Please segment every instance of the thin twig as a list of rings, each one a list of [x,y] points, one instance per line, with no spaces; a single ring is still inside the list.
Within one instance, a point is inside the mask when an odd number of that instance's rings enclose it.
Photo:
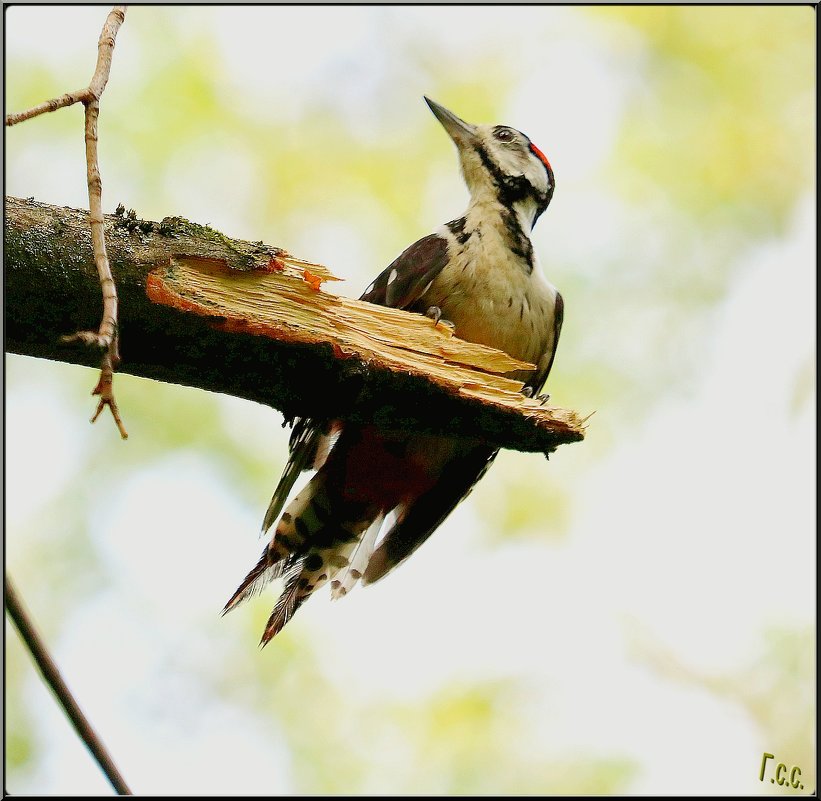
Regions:
[[[5,603],[7,612],[32,656],[39,671],[62,707],[76,731],[87,747],[105,775],[118,794],[131,796],[131,792],[99,737],[82,711],[68,688],[42,640],[9,577],[5,575]]]
[[[92,422],[96,420],[105,405],[109,406],[122,438],[126,439],[128,435],[120,417],[112,389],[113,371],[119,362],[117,325],[118,315],[117,293],[107,254],[103,227],[102,184],[98,160],[98,143],[97,124],[99,113],[99,100],[108,81],[116,34],[125,17],[126,6],[116,6],[109,14],[102,30],[98,44],[98,57],[95,72],[89,85],[89,98],[85,103],[85,136],[90,219],[93,249],[102,291],[103,313],[98,333],[98,344],[106,349],[102,359],[100,380],[92,393],[101,397]]]
[[[35,106],[22,112],[6,114],[5,125],[10,126],[14,125],[45,113],[49,113],[74,104],[78,102],[85,102],[89,95],[89,89],[87,87],[74,92],[68,93]]]
[[[109,14],[104,25],[98,45],[98,58],[94,74],[88,86],[52,99],[24,111],[6,115],[5,126],[11,126],[42,114],[52,112],[79,102],[85,103],[92,99],[99,99],[106,84],[109,76],[114,44],[117,32],[124,19],[126,5],[121,5],[114,8]]]
[[[118,346],[118,310],[117,293],[107,254],[103,228],[102,185],[98,159],[98,137],[97,128],[100,98],[108,81],[116,35],[125,18],[126,5],[114,6],[107,17],[98,42],[98,55],[95,70],[88,87],[59,97],[22,112],[5,116],[7,126],[81,101],[85,107],[85,136],[89,209],[89,218],[94,256],[102,291],[103,307],[102,319],[98,331],[82,331],[61,338],[65,342],[78,342],[104,350],[101,362],[101,376],[92,394],[100,396],[99,404],[91,422],[95,421],[105,406],[109,407],[123,439],[128,435],[121,419],[113,392],[113,373],[120,361]]]

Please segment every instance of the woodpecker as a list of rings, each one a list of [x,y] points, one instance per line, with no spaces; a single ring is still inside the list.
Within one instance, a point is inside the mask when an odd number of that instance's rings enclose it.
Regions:
[[[224,613],[258,591],[272,578],[284,576],[284,588],[265,627],[260,644],[264,645],[283,628],[303,602],[319,587],[329,582],[334,599],[347,594],[360,579],[365,585],[379,580],[411,554],[432,534],[487,470],[499,451],[485,443],[442,436],[385,432],[374,427],[333,422],[325,425],[304,417],[296,421],[291,435],[289,458],[263,521],[262,534],[277,526],[260,559],[225,606]],[[554,175],[548,159],[524,133],[504,125],[471,125],[425,96],[428,106],[456,145],[462,173],[471,197],[465,214],[411,245],[372,282],[360,300],[429,315],[437,325],[442,317],[452,324],[458,337],[499,349],[518,359],[536,365],[536,369],[508,374],[524,383],[523,393],[531,396],[541,389],[552,368],[563,320],[563,300],[557,289],[544,278],[529,234],[549,204],[554,190]],[[307,468],[316,471],[283,512],[284,505],[297,478]],[[386,517],[391,521],[379,544],[377,540]]]

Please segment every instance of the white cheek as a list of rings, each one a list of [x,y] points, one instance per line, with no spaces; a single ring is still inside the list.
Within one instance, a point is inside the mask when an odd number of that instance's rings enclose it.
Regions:
[[[514,175],[522,172],[522,163],[511,150],[506,148],[495,154],[495,157],[503,172],[509,175]]]
[[[546,193],[548,189],[548,177],[545,169],[541,164],[528,167],[527,178],[534,187],[542,193]]]

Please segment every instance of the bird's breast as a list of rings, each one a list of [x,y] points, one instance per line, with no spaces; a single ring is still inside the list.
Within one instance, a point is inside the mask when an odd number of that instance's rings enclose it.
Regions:
[[[462,247],[454,247],[447,265],[434,281],[424,298],[426,304],[440,306],[444,318],[453,322],[460,338],[499,349],[518,359],[536,364],[540,358],[553,344],[556,289],[547,282],[537,264],[525,265],[506,248],[503,242],[485,234],[479,236],[475,232]]]

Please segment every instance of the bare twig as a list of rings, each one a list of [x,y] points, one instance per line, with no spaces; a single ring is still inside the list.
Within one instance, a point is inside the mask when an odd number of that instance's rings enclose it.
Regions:
[[[117,343],[116,339],[112,342],[113,354],[110,349],[103,355],[100,378],[92,394],[101,396],[97,408],[91,419],[92,424],[96,421],[105,406],[108,405],[112,415],[123,439],[128,437],[119,413],[118,407],[112,391],[113,372],[119,361],[119,356],[117,352]]]
[[[9,577],[5,575],[5,603],[7,612],[32,656],[39,671],[56,697],[76,731],[87,747],[105,775],[118,794],[131,796],[131,792],[115,765],[112,758],[80,708],[63,679],[33,623]]]
[[[100,380],[92,393],[100,396],[98,407],[91,421],[95,421],[105,405],[109,406],[123,440],[128,436],[119,414],[112,387],[113,371],[119,362],[117,324],[118,310],[116,286],[110,268],[103,229],[102,184],[98,161],[98,143],[97,124],[99,113],[99,100],[108,80],[116,34],[124,19],[126,6],[117,6],[109,13],[98,43],[98,57],[95,71],[89,86],[89,98],[85,105],[85,136],[90,219],[93,249],[103,297],[103,314],[98,333],[98,344],[106,349],[102,359]]]
[[[7,114],[5,120],[5,125],[10,126],[14,125],[45,113],[49,113],[74,104],[78,102],[85,102],[89,96],[89,88],[84,88],[74,92],[68,93],[35,106],[22,112]]]
[[[86,103],[93,99],[99,100],[109,76],[115,38],[118,30],[124,19],[126,6],[115,6],[108,16],[104,25],[98,45],[98,58],[94,74],[88,86],[45,102],[21,112],[6,115],[5,126],[11,126],[42,114],[52,112],[79,102]]]
[[[120,417],[113,391],[113,373],[119,363],[118,338],[118,307],[116,286],[110,268],[103,229],[102,184],[98,160],[98,137],[97,128],[100,98],[108,81],[116,35],[124,20],[127,6],[122,5],[114,7],[107,17],[98,42],[98,56],[95,70],[88,87],[59,97],[20,113],[7,115],[6,126],[79,102],[85,104],[85,135],[90,224],[94,256],[102,292],[103,310],[101,323],[97,331],[83,331],[61,338],[66,342],[80,342],[103,350],[100,379],[91,394],[100,396],[99,404],[91,422],[95,421],[105,406],[109,407],[123,439],[128,435]]]

